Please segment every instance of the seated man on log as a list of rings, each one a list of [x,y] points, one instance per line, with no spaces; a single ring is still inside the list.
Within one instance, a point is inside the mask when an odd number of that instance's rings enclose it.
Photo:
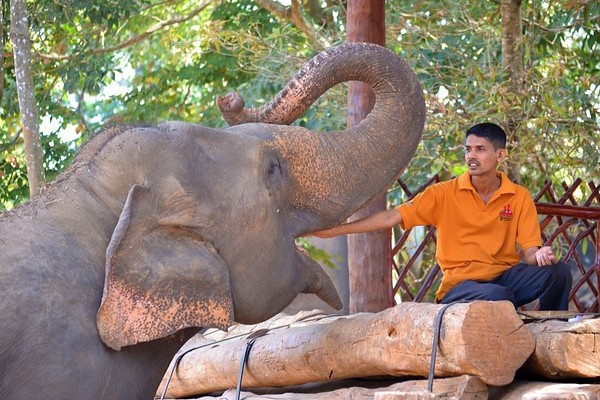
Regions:
[[[517,308],[538,299],[541,310],[567,310],[572,279],[569,268],[564,262],[558,262],[550,246],[543,246],[535,205],[527,189],[510,181],[504,173],[497,171],[497,166],[507,156],[505,131],[497,125],[492,123],[480,123],[466,131],[465,159],[469,170],[458,178],[432,185],[412,200],[392,209],[377,212],[364,218],[329,229],[312,233],[317,237],[326,238],[345,234],[358,233],[391,228],[398,223],[404,230],[420,225],[434,225],[438,232],[436,259],[443,273],[442,282],[436,294],[436,301],[445,304],[460,301],[485,300],[510,300]],[[520,258],[517,245],[522,249]]]

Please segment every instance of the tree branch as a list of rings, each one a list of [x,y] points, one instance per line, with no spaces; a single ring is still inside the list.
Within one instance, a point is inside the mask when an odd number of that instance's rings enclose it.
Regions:
[[[14,48],[15,74],[18,101],[23,132],[30,198],[38,193],[44,181],[43,151],[39,135],[39,126],[37,105],[36,101],[31,62],[31,45],[26,0],[11,0],[10,5],[11,20],[10,31],[10,39]]]
[[[0,151],[3,151],[11,147],[16,143],[22,132],[22,129],[19,129],[12,139],[10,139],[8,143],[1,143],[0,146]]]
[[[145,31],[124,41],[113,46],[98,48],[94,48],[82,53],[66,55],[50,54],[39,54],[36,56],[44,60],[57,61],[62,61],[74,59],[77,56],[84,54],[99,55],[123,49],[131,46],[162,30],[167,27],[185,22],[195,17],[206,8],[209,4],[214,3],[210,0],[204,0],[200,5],[187,14],[181,17],[163,21],[152,26]]]
[[[523,21],[528,25],[534,26],[544,32],[549,33],[560,33],[580,26],[585,22],[591,22],[592,24],[600,21],[600,16],[596,16],[587,20],[582,18],[575,19],[572,23],[560,27],[554,28],[549,28],[537,22],[530,20],[526,18],[523,18]]]
[[[301,16],[299,0],[291,0],[291,7],[286,7],[275,1],[271,0],[255,0],[258,5],[278,18],[290,22],[295,26],[309,38],[309,40],[320,44],[324,48],[330,45],[325,38],[319,35],[315,29]]]

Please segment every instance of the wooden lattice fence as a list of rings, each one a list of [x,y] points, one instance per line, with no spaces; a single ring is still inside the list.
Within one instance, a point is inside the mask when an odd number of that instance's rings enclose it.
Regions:
[[[558,196],[549,181],[534,197],[539,216],[544,244],[552,245],[560,259],[570,265],[574,280],[570,296],[570,309],[580,312],[589,312],[600,311],[599,301],[600,297],[600,187],[593,182],[584,183],[579,178],[569,186],[565,182],[561,186],[562,195]],[[391,235],[392,239],[392,249],[389,255],[392,277],[394,303],[404,301],[432,302],[441,278],[441,270],[435,261],[436,229],[432,226],[413,228],[405,231],[393,230]],[[406,194],[407,199],[411,199],[427,187],[440,181],[437,175],[412,192],[403,181],[398,180],[399,188]],[[584,192],[586,197],[585,201],[578,203],[576,197],[580,198]]]

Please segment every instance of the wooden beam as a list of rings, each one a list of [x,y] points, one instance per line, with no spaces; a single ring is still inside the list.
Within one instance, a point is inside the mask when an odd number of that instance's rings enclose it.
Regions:
[[[443,306],[425,303],[405,303],[378,313],[364,313],[309,325],[273,330],[256,340],[249,355],[243,381],[243,388],[277,387],[298,385],[310,382],[332,381],[355,377],[394,376],[428,376],[436,315]],[[490,385],[505,385],[513,381],[516,370],[521,367],[534,349],[533,335],[524,326],[510,302],[478,302],[458,303],[449,307],[443,316],[435,370],[435,377],[449,377],[467,374],[475,376]],[[244,336],[233,340],[217,342],[210,346],[195,350],[183,357],[171,381],[168,394],[176,398],[236,388],[240,363],[247,341]]]
[[[462,376],[435,380],[433,393],[426,390],[427,380],[412,380],[392,383],[380,380],[362,381],[351,380],[345,381],[338,385],[334,384],[325,384],[296,387],[289,390],[283,389],[279,391],[269,389],[253,392],[241,391],[240,398],[246,400],[322,400],[329,399],[376,400],[393,399],[397,395],[400,400],[415,399],[439,399],[482,400],[488,398],[488,387],[476,377],[464,375]],[[236,390],[230,389],[217,396],[201,396],[198,400],[235,400]]]
[[[598,357],[600,350],[600,319],[588,319],[584,318],[577,322],[569,322],[565,320],[544,320],[540,322],[533,322],[526,325],[535,337],[535,349],[532,355],[524,366],[524,371],[533,375],[553,379],[578,378],[600,378],[600,363]]]
[[[509,386],[497,388],[489,388],[490,399],[503,400],[595,400],[600,398],[600,385],[594,384],[557,383],[545,382],[538,382],[516,381]]]
[[[357,312],[377,312],[393,306],[392,277],[388,255],[391,251],[391,240],[389,231],[379,231],[348,235],[349,303],[349,311],[351,315]],[[385,0],[348,0],[346,9],[347,25],[347,42],[367,42],[385,46],[386,33],[385,28]],[[354,81],[349,83],[348,89],[347,128],[357,125],[370,113],[375,103],[375,95],[372,89],[363,82]],[[378,211],[386,209],[386,188],[381,189],[385,189],[363,208],[350,217],[350,221],[364,217]]]

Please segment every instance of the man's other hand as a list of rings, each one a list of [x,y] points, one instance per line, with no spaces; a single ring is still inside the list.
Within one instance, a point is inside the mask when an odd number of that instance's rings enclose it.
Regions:
[[[551,247],[549,246],[543,246],[535,252],[535,258],[538,266],[546,266],[551,265],[557,263],[557,260]]]

